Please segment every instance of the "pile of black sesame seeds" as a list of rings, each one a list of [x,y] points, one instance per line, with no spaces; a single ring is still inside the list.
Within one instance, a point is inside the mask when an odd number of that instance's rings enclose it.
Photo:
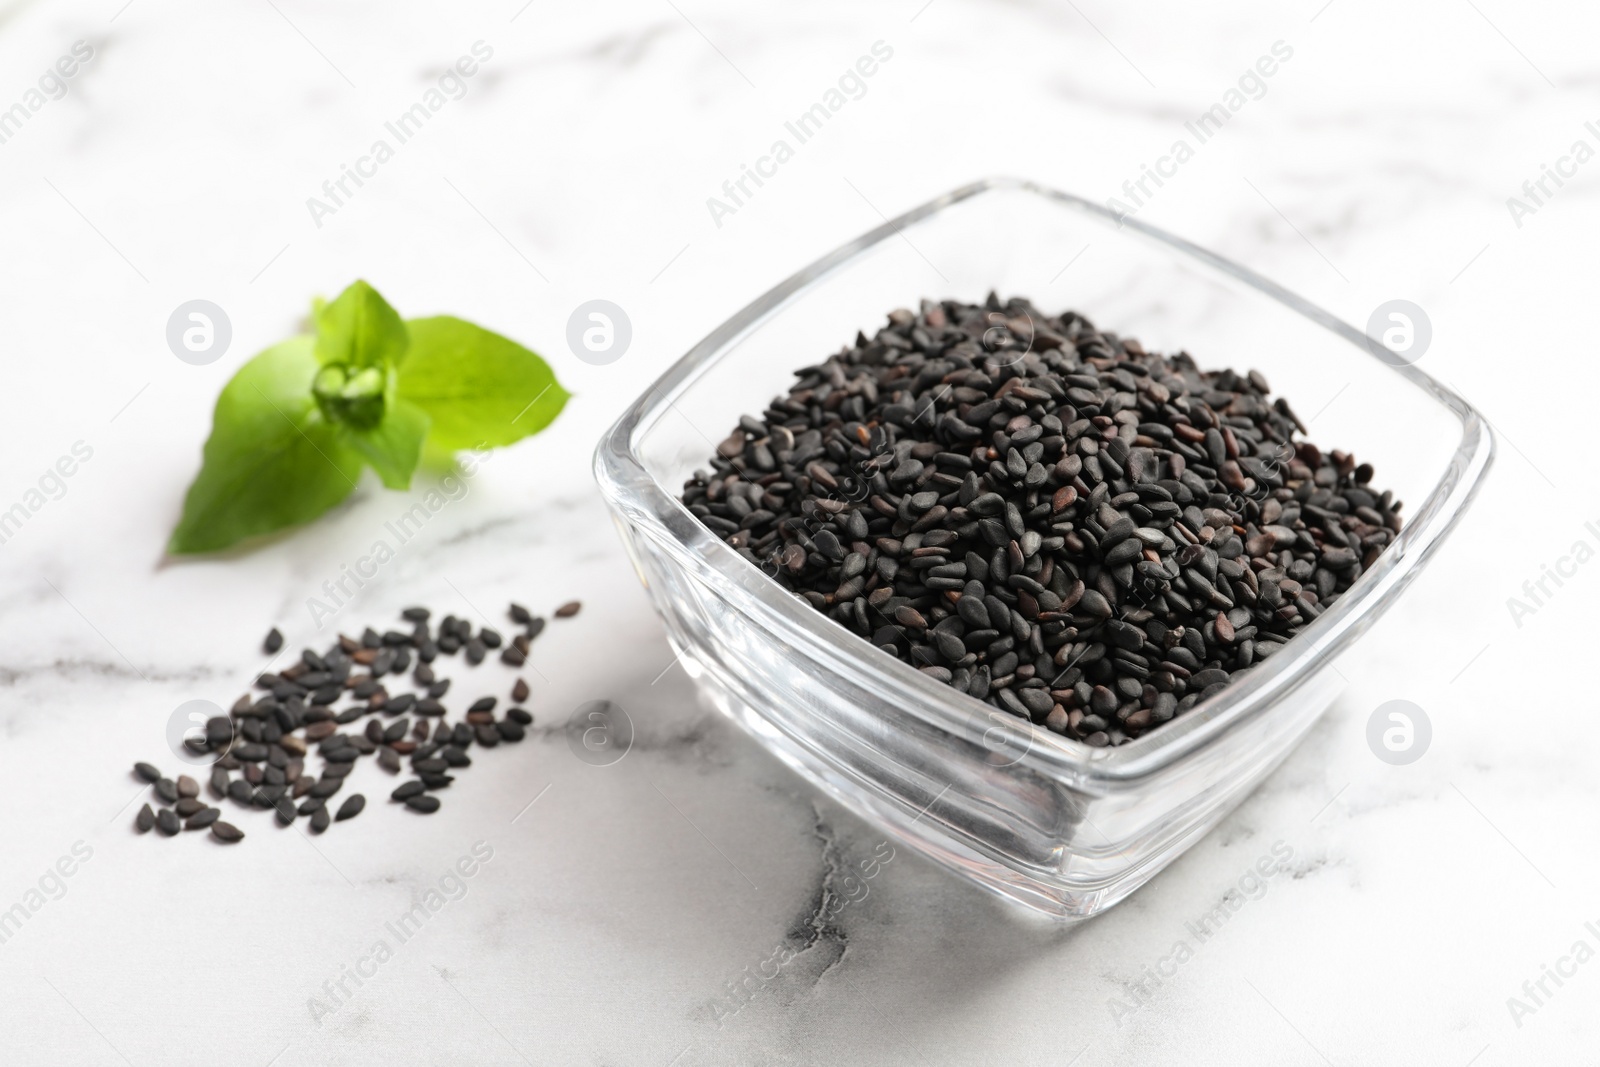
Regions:
[[[229,799],[242,809],[270,809],[284,827],[305,816],[313,833],[362,813],[365,796],[350,794],[334,812],[329,805],[360,757],[373,755],[384,770],[398,775],[406,761],[415,777],[397,786],[390,798],[417,813],[432,814],[442,806],[436,793],[456,780],[451,773],[472,765],[469,747],[491,748],[521,742],[535,719],[523,706],[530,688],[519,676],[509,689],[512,705],[497,719],[495,695],[476,698],[453,725],[444,701],[452,685],[434,669],[438,656],[460,653],[467,664],[476,667],[495,649],[506,666],[522,668],[547,621],[513,602],[508,617],[522,630],[509,641],[487,625],[474,631],[470,621],[447,615],[433,632],[427,607],[406,608],[401,615],[411,629],[381,633],[367,627],[358,639],[343,635],[324,652],[304,648],[297,662],[280,671],[260,674],[254,685],[265,694],[241,696],[227,715],[213,717],[182,743],[195,758],[212,758],[208,784],[214,800]],[[186,774],[170,780],[156,767],[140,761],[133,774],[152,785],[156,807],[144,803],[134,822],[140,833],[155,828],[167,836],[208,827],[214,840],[229,844],[243,839],[243,831],[220,818],[222,810],[202,800],[200,782]],[[276,656],[284,642],[276,627],[265,637],[264,652]],[[556,618],[571,618],[581,609],[575,600],[554,611]],[[411,692],[389,691],[410,672]],[[314,755],[322,761],[321,774],[309,774],[307,763]],[[339,728],[367,719],[362,731],[345,733]],[[346,696],[352,702],[340,709],[333,706]]]
[[[1184,351],[1167,358],[1094,326],[1078,313],[1045,316],[1024,300],[991,296],[983,306],[948,301],[890,313],[887,327],[798,374],[794,386],[759,417],[745,417],[683,491],[687,508],[745,558],[843,626],[957,690],[1093,747],[1123,744],[1178,716],[1278,650],[1357,580],[1400,530],[1399,501],[1369,487],[1373,468],[1295,437],[1306,428],[1258,372],[1202,371]]]

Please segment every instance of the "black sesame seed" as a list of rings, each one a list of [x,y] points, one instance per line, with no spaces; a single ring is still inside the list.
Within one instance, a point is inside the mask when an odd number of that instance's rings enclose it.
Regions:
[[[365,808],[365,797],[361,794],[353,794],[345,800],[338,810],[335,817],[337,821],[343,821],[355,817]]]
[[[1281,647],[1358,578],[1402,528],[1393,496],[1369,491],[1372,467],[1296,438],[1305,429],[1282,398],[1271,401],[1262,375],[1202,371],[1186,353],[1163,357],[1071,313],[1048,317],[1025,301],[991,297],[982,305],[925,302],[919,312],[895,311],[879,334],[798,373],[790,395],[769,404],[764,418],[746,417],[682,496],[692,513],[780,583],[872,643],[967,694],[1095,747],[1122,744],[1184,712]],[[869,487],[859,496],[840,490],[848,482]]]

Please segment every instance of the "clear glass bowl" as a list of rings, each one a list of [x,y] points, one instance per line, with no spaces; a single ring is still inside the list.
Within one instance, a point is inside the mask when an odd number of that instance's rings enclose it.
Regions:
[[[1211,828],[1277,765],[1337,694],[1343,682],[1331,665],[1414,578],[1465,510],[1492,460],[1493,438],[1474,408],[1422,370],[1378,358],[1361,332],[1244,267],[1088,201],[1020,180],[994,179],[960,188],[861,236],[777,285],[711,332],[630,406],[596,449],[596,475],[635,565],[704,700],[736,720],[779,757],[846,806],[940,864],[1025,907],[1063,921],[1086,918],[1127,896]],[[863,330],[870,336],[894,307],[917,307],[921,298],[981,301],[989,291],[1030,298],[1049,314],[1070,308],[1154,351],[1188,350],[1203,368],[1259,369],[1310,425],[1310,439],[1375,465],[1374,483],[1406,502],[1404,530],[1355,585],[1277,654],[1177,719],[1124,746],[1097,749],[1046,731],[938,683],[848,631],[780,587],[696,520],[678,500],[683,484],[736,424],[788,388],[794,368],[818,362]]]

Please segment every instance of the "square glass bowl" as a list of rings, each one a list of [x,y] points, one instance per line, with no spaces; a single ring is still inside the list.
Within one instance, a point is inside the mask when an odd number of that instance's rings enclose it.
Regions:
[[[596,477],[681,661],[708,704],[729,715],[800,774],[897,839],[1008,900],[1060,921],[1086,918],[1124,898],[1207,832],[1282,760],[1342,687],[1332,663],[1401,593],[1463,513],[1492,460],[1493,436],[1472,406],[1426,373],[1374,348],[1360,331],[1245,268],[1133,219],[1119,220],[1100,205],[1024,181],[994,178],[957,189],[855,239],[780,283],[712,331],[645,392],[601,440],[595,457]],[[1172,722],[1118,748],[1094,748],[1047,731],[937,682],[833,622],[735,553],[679,503],[680,489],[739,420],[788,390],[795,368],[819,362],[862,331],[871,337],[894,307],[916,308],[922,298],[981,302],[989,291],[1028,298],[1050,315],[1070,308],[1156,352],[1189,351],[1203,369],[1259,369],[1309,424],[1311,440],[1375,465],[1373,484],[1406,501],[1404,530],[1352,587],[1278,653]]]

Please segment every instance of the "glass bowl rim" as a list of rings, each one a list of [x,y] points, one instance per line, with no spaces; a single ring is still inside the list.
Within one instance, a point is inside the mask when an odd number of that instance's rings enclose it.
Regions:
[[[675,560],[710,582],[720,595],[737,592],[742,610],[759,612],[769,629],[784,633],[801,653],[870,684],[907,714],[970,741],[985,743],[988,715],[1002,710],[955,690],[867,642],[763,575],[757,584],[740,580],[758,570],[694,517],[674,492],[649,474],[636,443],[699,378],[799,294],[880,243],[966,200],[1001,191],[1023,192],[1167,248],[1325,328],[1422,390],[1461,421],[1462,435],[1442,477],[1369,571],[1278,652],[1181,716],[1121,746],[1096,748],[1019,719],[1007,725],[1028,733],[1028,747],[1017,760],[1042,773],[1106,786],[1132,782],[1163,770],[1261,716],[1345,648],[1395,601],[1466,511],[1494,458],[1494,436],[1488,422],[1458,393],[1418,367],[1379,357],[1381,343],[1297,294],[1243,266],[1138,219],[1121,215],[1098,203],[1025,179],[998,175],[966,184],[924,203],[842,245],[772,287],[708,333],[643,392],[600,439],[593,458],[596,479],[611,504],[647,528]]]

